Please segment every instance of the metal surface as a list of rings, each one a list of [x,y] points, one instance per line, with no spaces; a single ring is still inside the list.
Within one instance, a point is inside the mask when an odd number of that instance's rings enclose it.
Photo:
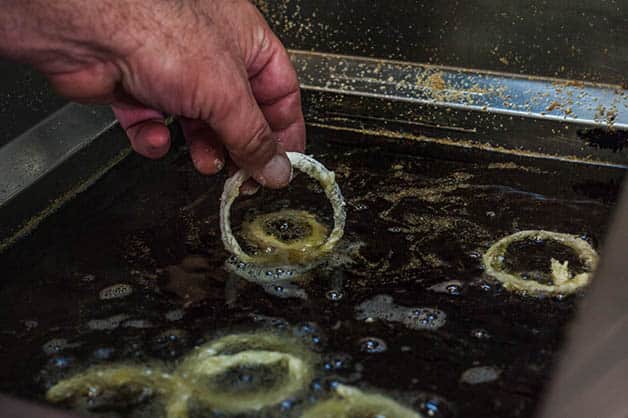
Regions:
[[[580,309],[571,331],[566,348],[542,411],[540,418],[590,418],[594,417],[615,418],[624,418],[628,416],[628,403],[625,395],[628,379],[628,271],[626,263],[626,248],[628,244],[628,186],[625,186],[622,200],[617,206],[615,217],[604,245],[603,258],[593,285]]]
[[[628,164],[628,147],[623,152],[625,137],[621,131],[628,129],[628,98],[612,86],[577,83],[485,72],[481,73],[452,68],[296,51],[290,51],[301,80],[308,123],[343,130],[373,131],[377,134],[436,145],[434,154],[452,155],[448,150],[455,146],[467,153],[475,149],[475,156],[488,151],[533,158],[548,158],[625,168]],[[115,126],[115,119],[109,108],[70,104],[0,149],[0,211],[5,219],[0,228],[0,251],[30,231],[47,215],[100,176],[104,167],[109,167],[129,152],[127,143],[119,139],[109,142],[103,134]],[[615,133],[608,144],[593,143],[584,133],[598,130],[606,133],[610,125]],[[31,189],[39,191],[20,195],[23,190]],[[67,168],[53,176],[49,175],[63,167]],[[66,164],[74,158],[75,165]]]
[[[628,128],[628,100],[623,91],[611,86],[568,82],[563,80],[534,78],[486,72],[481,73],[453,68],[298,51],[292,51],[292,57],[302,82],[307,121],[347,129],[367,129],[405,133],[417,140],[437,142],[444,139],[451,145],[546,158],[557,158],[593,163],[628,166],[628,134],[621,132]],[[599,133],[603,139],[598,138],[592,133]]]
[[[462,1],[458,0],[433,1],[403,0],[380,2],[366,2],[359,0],[281,0],[256,0],[258,5],[280,37],[289,48],[417,62],[569,79],[596,81],[620,84],[628,77],[628,4],[621,0],[515,0],[511,1],[475,0]]]
[[[43,76],[28,66],[0,59],[0,147],[32,127],[49,115],[63,106],[67,101],[54,93]]]
[[[93,182],[109,168],[130,152],[128,142],[119,137],[113,139],[109,132],[117,125],[110,109],[106,107],[88,106],[69,104],[8,144],[0,148],[0,216],[2,220],[0,227],[0,251],[36,227],[43,218],[57,209],[67,200]]]
[[[490,151],[516,158],[563,160],[575,176],[582,174],[594,189],[596,178],[602,188],[609,183],[599,178],[628,168],[628,102],[623,89],[628,78],[628,4],[622,1],[516,0],[508,3],[485,0],[428,2],[412,0],[367,3],[355,0],[285,1],[256,1],[291,52],[303,86],[306,117],[311,125],[340,130],[375,134],[413,142],[414,152],[457,159],[456,149],[474,159]],[[18,138],[14,138],[65,102],[53,95],[41,77],[24,67],[0,64],[3,85],[0,94],[0,147],[0,179],[0,252],[37,227],[40,222],[75,195],[84,190],[129,153],[128,145],[108,109],[69,105]],[[627,339],[628,278],[624,254],[628,235],[628,196],[625,192],[606,243],[601,266],[588,298],[583,305],[541,414],[543,418],[586,417],[625,418],[628,410],[623,393],[628,382]],[[0,417],[34,416],[68,417],[72,415],[0,397]],[[564,80],[612,83],[598,85]]]
[[[115,122],[109,109],[102,107],[89,107],[77,104],[70,104],[0,149],[0,161],[2,161],[2,174],[0,178],[0,205],[7,203],[21,190],[30,186],[53,170],[60,162],[70,157],[82,149],[107,130],[114,126]]]
[[[628,98],[623,90],[618,90],[615,86],[576,83],[565,80],[535,78],[508,74],[470,71],[451,67],[443,67],[357,57],[293,51],[292,58],[299,72],[301,84],[304,89],[340,93],[352,93],[365,96],[411,102],[417,105],[430,104],[458,109],[481,111],[508,116],[522,116],[600,128],[611,126],[616,129],[628,129]]]

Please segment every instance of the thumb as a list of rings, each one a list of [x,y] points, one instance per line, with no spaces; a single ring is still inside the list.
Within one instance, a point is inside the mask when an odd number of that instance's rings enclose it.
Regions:
[[[207,121],[225,146],[233,161],[240,167],[244,169],[258,182],[263,186],[273,188],[280,188],[286,186],[290,181],[292,173],[292,167],[280,143],[274,136],[264,115],[255,99],[243,64],[233,65],[237,70],[226,67],[222,77],[216,77],[217,80],[224,80],[220,86],[212,86],[204,92],[199,93],[218,100],[210,105],[209,117]]]

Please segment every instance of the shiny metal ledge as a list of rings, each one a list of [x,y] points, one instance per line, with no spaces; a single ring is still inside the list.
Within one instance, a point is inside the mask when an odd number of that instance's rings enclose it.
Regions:
[[[74,155],[116,124],[115,118],[110,109],[106,107],[86,106],[78,104],[69,104],[58,111],[22,135],[0,148],[0,205],[4,204],[14,197],[22,190],[30,186],[48,174],[63,162]]]

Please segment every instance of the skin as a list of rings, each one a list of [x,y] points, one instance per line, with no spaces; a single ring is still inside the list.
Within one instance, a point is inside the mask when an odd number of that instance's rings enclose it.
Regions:
[[[286,51],[256,8],[246,0],[101,0],[97,2],[80,0],[5,0],[1,3],[0,24],[0,55],[29,63],[46,75],[57,91],[67,98],[82,102],[111,104],[135,151],[149,158],[160,158],[168,152],[170,145],[169,131],[164,124],[164,113],[179,116],[194,165],[203,174],[216,174],[230,161],[243,168],[261,185],[274,188],[283,187],[289,183],[293,171],[285,151],[304,151],[305,132],[297,77]]]

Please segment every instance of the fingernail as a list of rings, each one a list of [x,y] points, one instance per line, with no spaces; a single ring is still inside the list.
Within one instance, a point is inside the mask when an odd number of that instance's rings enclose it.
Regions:
[[[241,186],[240,193],[245,196],[250,196],[255,195],[258,191],[260,187],[260,185],[256,183],[252,184],[248,182],[246,182]]]
[[[224,162],[221,160],[217,158],[214,162],[216,168],[216,172],[220,172],[223,168],[224,166]]]
[[[260,183],[264,186],[275,187],[281,187],[289,184],[292,174],[292,167],[290,162],[285,154],[277,154],[272,158],[260,172],[256,179]]]

